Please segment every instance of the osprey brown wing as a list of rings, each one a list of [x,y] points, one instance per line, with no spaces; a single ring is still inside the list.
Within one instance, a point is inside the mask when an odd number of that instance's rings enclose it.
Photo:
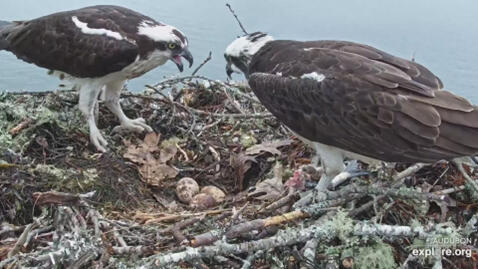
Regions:
[[[298,57],[305,52],[317,49],[325,49],[346,52],[364,57],[368,59],[387,64],[400,70],[405,73],[416,82],[426,86],[433,90],[437,90],[443,88],[441,80],[426,68],[418,63],[394,56],[385,52],[369,46],[352,42],[344,41],[327,40],[315,41],[305,41],[305,42],[286,40],[280,40],[269,42],[266,46],[257,53],[250,66],[262,65],[260,59],[264,59],[262,56],[270,57],[268,61],[264,62],[266,66],[269,64],[280,64],[284,58],[284,54],[293,57]],[[324,62],[324,68],[328,67],[327,62]],[[306,63],[310,61],[308,58]]]
[[[440,89],[444,87],[441,80],[426,68],[419,63],[394,56],[390,54],[367,45],[352,42],[342,41],[312,41],[310,45],[319,47],[328,48],[360,55],[372,60],[379,61],[393,66],[400,69],[409,75],[414,80],[433,89]],[[306,46],[310,42],[304,42]]]
[[[271,59],[270,62],[254,59],[249,78],[249,84],[263,104],[280,120],[294,131],[308,139],[386,161],[409,162],[431,162],[441,159],[449,159],[460,156],[470,155],[478,152],[478,109],[464,99],[446,91],[437,90],[440,86],[439,80],[433,81],[428,73],[421,71],[424,75],[412,76],[394,64],[367,58],[358,54],[329,48],[299,49],[292,49],[292,53],[280,53],[269,47],[269,50],[261,50],[262,59]],[[324,75],[324,79],[320,81],[300,76],[314,72]],[[291,52],[290,47],[282,50]]]
[[[9,28],[8,32],[2,33],[7,44],[6,49],[10,51],[23,60],[51,70],[58,70],[77,77],[100,77],[113,72],[119,71],[134,61],[140,52],[136,44],[127,39],[128,33],[135,33],[137,30],[131,20],[141,21],[149,18],[133,11],[121,7],[105,6],[96,6],[77,10],[57,13],[36,19],[19,23],[15,26]],[[81,29],[75,25],[72,19],[73,16],[92,29],[102,29],[116,33],[122,36],[121,40],[106,35],[92,34],[83,34]],[[125,16],[124,12],[129,12],[129,19]],[[100,14],[109,16],[98,16]]]

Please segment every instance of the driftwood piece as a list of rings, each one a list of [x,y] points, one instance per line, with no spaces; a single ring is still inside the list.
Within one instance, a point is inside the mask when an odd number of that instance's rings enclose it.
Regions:
[[[231,227],[224,235],[229,239],[235,238],[246,232],[257,230],[272,226],[281,224],[295,220],[307,217],[310,215],[301,211],[294,211],[285,214],[264,219],[258,219],[242,223]],[[220,231],[215,230],[199,235],[195,236],[191,243],[192,246],[200,246],[209,244],[218,240],[222,234]]]
[[[75,194],[52,191],[48,192],[37,192],[33,193],[33,197],[37,205],[45,205],[49,204],[70,206],[79,205],[86,205],[85,200],[83,199],[94,197],[95,191],[84,194]]]

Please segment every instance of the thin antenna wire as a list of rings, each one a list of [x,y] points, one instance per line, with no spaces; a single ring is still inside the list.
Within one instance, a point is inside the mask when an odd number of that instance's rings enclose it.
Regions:
[[[235,13],[233,9],[232,9],[230,4],[228,3],[226,3],[226,5],[232,14],[235,18],[238,23],[244,34],[248,35],[248,33],[245,29],[238,17]]]

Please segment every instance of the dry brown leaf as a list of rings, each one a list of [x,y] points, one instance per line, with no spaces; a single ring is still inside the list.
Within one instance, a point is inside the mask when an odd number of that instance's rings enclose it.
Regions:
[[[150,152],[155,152],[159,150],[158,143],[159,145],[160,137],[162,135],[152,132],[145,135],[144,142],[141,146],[146,150]]]
[[[265,181],[258,182],[253,190],[249,192],[248,196],[260,200],[276,200],[282,196],[284,192],[284,186],[282,182],[283,168],[281,164],[277,163],[274,168],[273,174],[274,174],[272,178],[264,180]]]
[[[149,162],[140,167],[139,170],[140,173],[147,184],[155,186],[160,186],[163,180],[169,178],[173,178],[179,174],[177,170],[163,163],[161,163],[156,160],[155,162]]]
[[[263,152],[268,152],[274,155],[281,155],[281,152],[277,149],[284,146],[290,145],[293,141],[289,139],[284,139],[286,140],[281,140],[267,141],[257,145],[252,146],[247,149],[245,153],[248,155],[258,155],[262,153]]]
[[[175,158],[174,157],[178,151],[176,144],[178,140],[177,138],[171,138],[161,143],[160,160],[163,163],[165,163],[173,158]]]
[[[247,156],[247,155],[243,153],[238,153],[240,154],[231,154],[230,159],[230,164],[232,168],[233,168],[236,174],[236,179],[239,184],[239,189],[242,190],[243,185],[243,181],[245,173],[251,168],[252,162],[257,162],[253,156]]]
[[[160,138],[160,134],[152,133],[148,133],[145,137],[143,141],[138,145],[132,144],[128,139],[124,142],[127,147],[127,152],[122,156],[136,163],[144,164],[150,162],[154,159],[152,153],[159,150],[158,146]]]
[[[139,145],[134,145],[129,141],[125,141],[125,145],[128,147],[124,157],[134,162],[143,165],[138,169],[143,179],[148,185],[159,186],[164,179],[177,177],[178,171],[172,167],[166,164],[166,162],[174,157],[177,152],[177,148],[174,143],[164,143],[170,140],[164,141],[159,148],[160,134],[152,133],[148,133]],[[152,154],[160,150],[161,148],[160,158],[158,159]]]
[[[141,147],[139,147],[133,144],[130,144],[127,149],[126,153],[122,156],[128,159],[135,163],[144,164],[149,162],[154,158],[150,152],[146,151]]]

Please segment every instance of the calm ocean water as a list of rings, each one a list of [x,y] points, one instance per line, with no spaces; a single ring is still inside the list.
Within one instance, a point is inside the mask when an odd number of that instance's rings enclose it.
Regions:
[[[476,17],[478,2],[471,0],[425,0],[421,1],[409,0],[395,1],[373,0],[300,0],[296,1],[276,0],[230,0],[229,2],[236,11],[248,31],[266,31],[278,39],[316,40],[321,39],[337,39],[354,41],[368,44],[405,58],[410,58],[415,55],[416,60],[429,68],[444,81],[446,88],[466,97],[478,105],[478,25]],[[223,52],[231,40],[241,33],[239,28],[225,6],[226,1],[216,0],[201,1],[197,0],[156,1],[146,0],[104,0],[100,2],[91,0],[75,0],[71,1],[53,0],[2,0],[0,12],[0,20],[16,20],[29,19],[55,12],[99,4],[115,4],[131,8],[164,22],[175,26],[185,32],[190,41],[190,49],[195,56],[196,66],[206,58],[209,51],[213,51],[213,58],[199,73],[215,79],[225,79]],[[43,90],[56,89],[59,81],[47,75],[45,70],[18,60],[10,53],[3,51],[0,54],[0,90],[18,91],[23,90]],[[142,77],[131,81],[128,86],[131,91],[143,90],[145,84],[157,82],[168,76],[177,75],[177,70],[173,63],[168,63]],[[237,75],[235,79],[243,79]],[[188,69],[185,74],[192,72]]]

